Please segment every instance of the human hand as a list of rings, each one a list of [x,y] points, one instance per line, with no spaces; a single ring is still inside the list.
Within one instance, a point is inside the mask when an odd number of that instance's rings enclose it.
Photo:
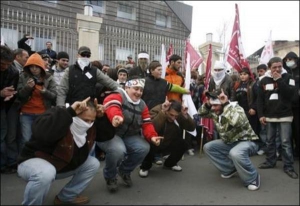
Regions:
[[[182,107],[181,111],[182,115],[186,117],[188,112],[188,108],[185,104],[184,106],[184,103],[182,103]]]
[[[97,117],[102,117],[104,115],[105,111],[104,106],[102,104],[98,104],[97,98],[95,98],[94,100],[95,108],[96,106]]]
[[[16,91],[15,90],[13,86],[8,86],[10,87],[6,87],[1,90],[1,97],[4,97],[4,101],[8,101],[18,92]]]
[[[169,108],[171,103],[169,102],[167,96],[165,100],[165,101],[162,105],[162,111],[164,112],[168,111]]]
[[[160,136],[156,136],[158,137],[153,137],[152,136],[151,141],[155,146],[159,146],[164,137]]]
[[[31,36],[26,36],[27,39],[35,39]]]
[[[267,124],[266,119],[265,117],[261,117],[259,120],[262,125],[266,125]]]
[[[281,78],[282,74],[281,76],[281,73],[276,72],[278,71],[274,71],[272,74],[272,76],[275,81]]]
[[[254,109],[249,109],[248,114],[249,112],[249,115],[253,116],[254,114],[255,116],[256,112]]]
[[[29,80],[28,78],[27,85],[31,88],[33,88],[35,86],[35,82],[34,79],[30,78]]]
[[[191,94],[190,90],[187,90],[186,88],[185,94]]]
[[[228,102],[228,98],[226,94],[224,92],[222,88],[221,91],[221,92],[219,96],[218,97],[219,101],[220,99],[221,104],[226,104],[224,103]]]
[[[113,127],[117,127],[122,124],[124,120],[123,117],[117,115],[113,117],[112,122]]]
[[[76,113],[77,115],[87,110],[87,103],[90,99],[90,97],[89,97],[84,100],[80,102],[78,101],[74,102],[71,106]]]

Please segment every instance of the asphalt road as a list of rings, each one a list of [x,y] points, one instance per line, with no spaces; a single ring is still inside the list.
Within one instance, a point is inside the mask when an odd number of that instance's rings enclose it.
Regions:
[[[160,166],[154,165],[147,178],[140,178],[138,175],[138,167],[132,174],[133,187],[127,189],[119,179],[119,190],[115,193],[108,193],[102,173],[104,162],[101,162],[101,168],[89,186],[83,193],[91,198],[89,205],[299,205],[299,179],[292,179],[283,172],[283,166],[282,162],[277,162],[276,168],[264,170],[259,169],[261,176],[261,186],[259,190],[255,191],[250,191],[242,185],[241,181],[237,175],[230,179],[222,179],[219,173],[204,155],[199,156],[197,152],[195,156],[191,156],[185,155],[185,159],[178,163],[183,168],[183,172],[176,172],[164,169]],[[20,205],[23,198],[23,194],[26,183],[15,174],[7,175],[1,174],[1,205]],[[54,181],[43,205],[53,205],[53,201],[55,196],[68,181],[70,178]],[[265,160],[265,156],[254,156],[250,158],[256,166]],[[299,160],[295,160],[295,170],[299,173]]]

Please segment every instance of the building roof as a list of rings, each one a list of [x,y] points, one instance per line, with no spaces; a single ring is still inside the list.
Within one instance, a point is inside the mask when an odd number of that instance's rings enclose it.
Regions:
[[[174,13],[181,21],[190,32],[191,32],[192,28],[192,17],[193,7],[191,6],[178,1],[165,1],[165,2]]]

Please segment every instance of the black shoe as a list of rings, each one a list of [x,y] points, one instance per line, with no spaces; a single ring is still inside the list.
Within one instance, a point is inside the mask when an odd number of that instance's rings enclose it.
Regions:
[[[112,178],[110,179],[106,179],[107,188],[109,191],[110,192],[116,192],[118,189],[117,180],[116,178]]]
[[[263,162],[265,163],[262,163],[257,167],[261,169],[267,169],[276,167],[274,166],[276,165],[272,165],[267,162]]]
[[[132,181],[130,175],[131,174],[127,174],[121,173],[119,170],[118,173],[120,177],[121,177],[124,183],[127,187],[131,187],[132,185]]]
[[[284,172],[290,177],[294,179],[298,179],[298,174],[293,170],[285,170]]]

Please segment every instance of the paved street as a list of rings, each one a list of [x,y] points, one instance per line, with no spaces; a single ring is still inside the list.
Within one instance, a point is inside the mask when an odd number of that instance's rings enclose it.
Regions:
[[[230,179],[222,179],[219,173],[203,154],[200,158],[198,153],[194,156],[185,155],[185,159],[178,164],[183,167],[183,172],[178,172],[162,169],[162,166],[154,165],[147,178],[140,178],[138,175],[138,167],[132,175],[133,185],[130,189],[122,185],[121,180],[119,180],[119,188],[118,192],[112,194],[107,191],[102,172],[104,164],[105,163],[101,162],[101,169],[93,180],[89,187],[85,190],[83,194],[89,196],[91,200],[89,205],[299,205],[299,179],[292,179],[283,172],[282,162],[277,162],[277,166],[273,169],[263,170],[259,169],[261,176],[261,188],[257,191],[249,191],[242,184],[237,175]],[[15,174],[10,175],[1,175],[1,205],[20,205],[26,183]],[[55,196],[63,186],[69,179],[58,180],[53,183],[45,201],[44,205],[52,205]],[[260,163],[264,161],[265,156],[255,156],[251,158],[256,167]],[[299,175],[299,159],[295,163],[295,168]]]

